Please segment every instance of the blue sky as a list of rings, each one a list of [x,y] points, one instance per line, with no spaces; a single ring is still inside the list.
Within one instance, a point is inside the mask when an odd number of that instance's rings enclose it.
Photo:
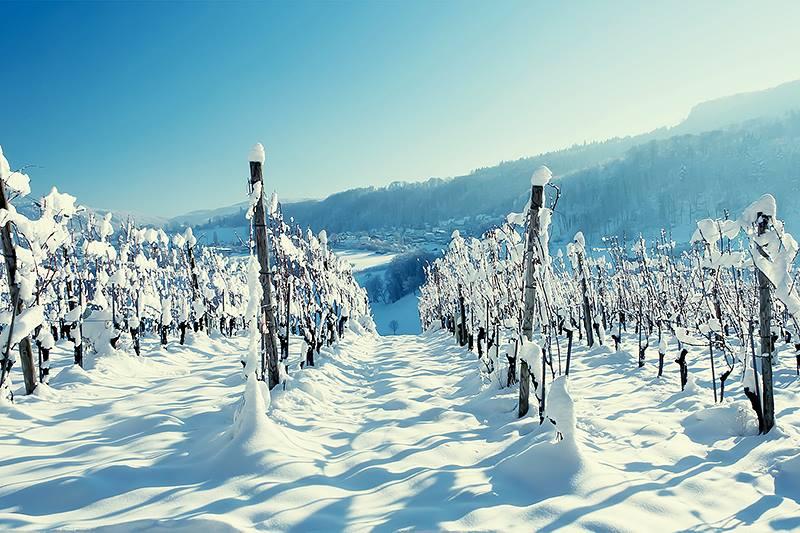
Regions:
[[[464,1],[216,2],[0,3],[0,143],[13,167],[28,165],[35,192],[46,192],[52,184],[75,195],[85,205],[165,215],[232,204],[244,199],[249,147],[258,140],[267,148],[266,186],[285,198],[320,197],[347,188],[462,174],[476,168],[580,142],[645,131],[680,121],[695,103],[719,96],[763,88],[799,78],[800,2],[627,2]]]

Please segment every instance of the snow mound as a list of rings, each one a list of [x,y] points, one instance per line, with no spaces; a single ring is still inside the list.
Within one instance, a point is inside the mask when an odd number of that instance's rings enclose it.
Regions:
[[[567,376],[560,376],[551,383],[547,397],[545,425],[540,429],[522,437],[518,444],[522,449],[502,460],[495,468],[493,479],[512,478],[535,493],[533,497],[537,499],[575,492],[586,469],[586,464],[579,448],[576,432],[576,421],[573,400],[569,392]]]
[[[783,494],[791,498],[800,504],[800,453],[777,464],[774,469],[775,487],[775,492],[779,494]]]
[[[737,401],[698,410],[688,415],[682,423],[686,434],[692,441],[703,444],[712,444],[717,441],[740,436],[753,436],[758,434],[758,422],[749,406],[743,401]]]
[[[255,373],[251,373],[248,377],[242,402],[236,412],[232,431],[233,443],[244,451],[251,451],[246,455],[251,455],[253,450],[261,449],[262,444],[270,441],[270,424],[267,417],[270,396],[264,382],[257,380]]]
[[[552,178],[552,173],[550,169],[546,166],[542,165],[535,170],[531,177],[531,186],[544,186],[548,184]]]
[[[574,438],[555,441],[555,431],[540,431],[524,436],[520,440],[522,450],[500,461],[493,470],[492,479],[497,483],[506,483],[511,480],[525,487],[525,492],[531,492],[531,500],[537,501],[559,495],[575,493],[587,467]]]
[[[77,385],[85,385],[93,382],[92,378],[89,373],[78,365],[73,365],[64,368],[60,371],[51,379],[51,383],[56,384],[61,388],[73,387]]]
[[[550,389],[546,405],[546,417],[553,421],[556,425],[557,431],[565,441],[570,441],[575,442],[576,420],[573,400],[569,392],[567,377],[562,375],[556,378],[550,385]]]

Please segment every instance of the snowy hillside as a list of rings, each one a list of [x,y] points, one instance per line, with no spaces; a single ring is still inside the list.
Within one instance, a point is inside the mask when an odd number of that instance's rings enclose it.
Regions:
[[[675,134],[697,133],[726,127],[735,124],[758,118],[779,118],[791,111],[800,110],[800,80],[796,80],[766,90],[750,92],[719,98],[698,104],[690,112],[687,118],[673,130]]]
[[[626,224],[636,223],[648,235],[656,235],[663,227],[687,239],[696,218],[721,216],[723,207],[739,209],[749,200],[741,194],[746,184],[755,181],[759,193],[792,190],[797,186],[796,160],[800,101],[800,80],[761,91],[729,96],[698,104],[681,124],[634,136],[580,145],[479,169],[464,176],[341,191],[322,200],[286,201],[283,206],[285,214],[305,226],[350,238],[351,242],[375,237],[373,249],[389,251],[398,241],[396,229],[414,233],[409,239],[410,247],[420,249],[457,229],[467,234],[478,235],[512,210],[521,210],[527,200],[527,180],[533,170],[544,163],[553,170],[564,190],[594,202],[566,206],[554,227],[554,239],[564,243],[581,229],[594,244],[604,235],[620,233]],[[213,242],[238,243],[246,225],[243,206],[238,205],[171,218],[166,227],[179,228],[184,224],[196,225]],[[684,182],[691,184],[691,194],[676,194],[672,189]],[[603,207],[620,195],[625,197],[611,214]],[[720,180],[733,180],[736,186],[719,189]]]

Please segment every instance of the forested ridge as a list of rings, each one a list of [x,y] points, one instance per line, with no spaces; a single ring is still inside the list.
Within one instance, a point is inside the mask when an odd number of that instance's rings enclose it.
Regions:
[[[318,230],[324,228],[333,233],[401,228],[421,228],[447,225],[448,221],[484,215],[498,220],[508,212],[522,210],[527,200],[527,182],[533,169],[546,162],[556,176],[555,183],[576,200],[558,211],[553,229],[553,241],[562,241],[582,229],[591,243],[604,235],[621,234],[631,226],[650,234],[664,228],[685,237],[698,217],[724,216],[724,209],[740,209],[749,201],[741,195],[744,190],[783,196],[789,214],[797,208],[796,191],[800,182],[797,170],[800,159],[800,112],[790,112],[778,119],[755,119],[723,129],[696,134],[668,135],[669,130],[662,130],[643,136],[614,139],[600,143],[592,143],[477,170],[468,176],[446,179],[433,178],[419,183],[403,183],[381,188],[369,187],[340,192],[320,201],[307,201],[284,204],[284,213],[302,225]],[[215,218],[196,226],[199,230],[246,225],[242,209],[229,215]]]

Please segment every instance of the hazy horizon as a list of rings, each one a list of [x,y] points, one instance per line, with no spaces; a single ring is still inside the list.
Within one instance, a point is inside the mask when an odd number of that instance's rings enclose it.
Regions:
[[[720,97],[772,87],[800,77],[796,68],[783,62],[781,52],[800,48],[800,37],[792,27],[800,8],[796,3],[751,4],[743,2],[672,3],[665,5],[572,3],[555,5],[511,1],[490,4],[462,2],[229,3],[1,4],[0,17],[11,22],[0,35],[0,48],[13,51],[3,63],[8,82],[0,85],[4,129],[0,142],[13,166],[27,165],[37,194],[55,184],[92,207],[167,216],[230,205],[244,200],[247,149],[257,140],[267,146],[266,185],[284,198],[321,198],[345,189],[468,174],[471,170],[581,143],[646,132],[680,122],[695,104]]]

